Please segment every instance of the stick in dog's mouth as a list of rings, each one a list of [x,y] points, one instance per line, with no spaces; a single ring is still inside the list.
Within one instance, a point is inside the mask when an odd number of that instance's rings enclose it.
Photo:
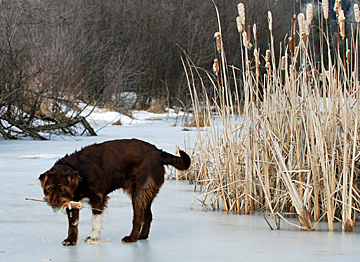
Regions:
[[[71,202],[65,202],[62,206],[62,207],[66,207],[70,209],[70,210],[73,209],[82,209],[84,207],[82,203],[73,201],[69,201]],[[15,197],[13,198],[27,200],[31,201],[42,202],[48,202],[44,200],[43,200],[28,198]]]

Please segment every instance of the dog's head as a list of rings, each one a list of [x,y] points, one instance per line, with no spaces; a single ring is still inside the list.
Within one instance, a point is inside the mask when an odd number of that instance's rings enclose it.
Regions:
[[[61,208],[63,204],[72,201],[74,194],[79,182],[80,178],[78,172],[74,170],[68,166],[62,165],[55,165],[49,170],[39,176],[39,179],[45,196],[44,199],[55,211]]]

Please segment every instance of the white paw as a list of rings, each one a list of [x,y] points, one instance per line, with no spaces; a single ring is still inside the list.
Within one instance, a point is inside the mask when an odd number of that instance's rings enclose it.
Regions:
[[[95,237],[91,235],[89,235],[85,240],[86,243],[91,244],[96,244],[100,239],[99,235],[98,237]]]

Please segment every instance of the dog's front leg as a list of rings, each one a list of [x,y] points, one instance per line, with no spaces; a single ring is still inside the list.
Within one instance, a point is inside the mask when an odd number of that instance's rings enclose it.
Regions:
[[[91,242],[100,240],[100,235],[103,225],[103,214],[95,211],[93,212],[92,223],[92,231],[90,235],[85,239],[86,242],[91,243]]]
[[[78,236],[78,229],[79,213],[79,209],[72,209],[66,208],[66,210],[68,218],[69,225],[68,232],[68,237],[61,243],[65,246],[71,246],[76,245]]]

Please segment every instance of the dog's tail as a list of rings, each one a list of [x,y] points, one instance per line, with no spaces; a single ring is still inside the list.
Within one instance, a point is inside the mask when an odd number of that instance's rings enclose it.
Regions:
[[[161,152],[161,156],[162,164],[165,165],[171,165],[175,167],[176,169],[181,170],[186,170],[190,167],[191,163],[191,160],[188,154],[181,150],[178,152],[180,153],[180,157],[173,155],[164,151]]]

